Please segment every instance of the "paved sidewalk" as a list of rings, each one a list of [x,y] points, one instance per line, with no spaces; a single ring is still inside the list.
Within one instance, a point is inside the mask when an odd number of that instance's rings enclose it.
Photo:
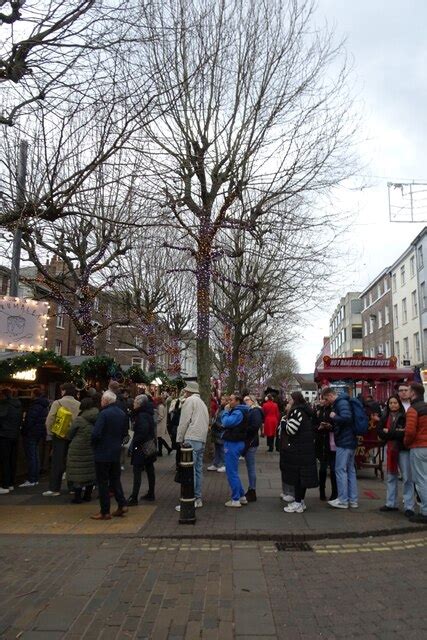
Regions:
[[[200,540],[147,539],[95,536],[0,536],[0,588],[2,595],[0,614],[0,637],[5,640],[214,640],[306,640],[358,638],[362,640],[422,640],[427,637],[427,622],[425,614],[425,559],[427,537],[427,533],[371,540],[362,539],[340,544],[314,544],[304,552],[295,550],[279,551],[273,543]]]
[[[278,453],[268,454],[260,449],[257,461],[258,501],[240,509],[226,509],[224,503],[230,495],[225,474],[204,471],[204,508],[196,510],[197,520],[196,525],[178,525],[179,516],[174,507],[179,501],[180,486],[174,482],[174,455],[161,458],[156,462],[156,502],[130,508],[127,518],[98,523],[90,520],[89,515],[98,510],[98,502],[81,506],[67,504],[70,497],[65,491],[59,498],[44,498],[40,493],[46,488],[45,483],[31,489],[18,489],[12,494],[0,497],[0,533],[103,534],[136,535],[146,537],[213,538],[263,540],[306,540],[367,535],[389,535],[394,532],[409,532],[426,529],[425,525],[411,524],[402,513],[381,513],[378,509],[384,503],[385,483],[375,478],[372,471],[366,469],[359,477],[359,509],[335,510],[319,500],[317,490],[310,490],[306,497],[307,511],[303,514],[285,514],[280,500],[281,484]],[[127,468],[123,476],[123,483],[128,496],[131,488],[131,469]],[[245,485],[247,481],[245,465],[242,461],[240,467],[242,479]],[[145,491],[147,485],[142,485],[141,494]]]

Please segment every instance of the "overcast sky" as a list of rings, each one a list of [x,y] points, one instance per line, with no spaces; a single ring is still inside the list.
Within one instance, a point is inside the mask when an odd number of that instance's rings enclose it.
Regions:
[[[353,220],[350,236],[344,240],[351,256],[336,286],[341,295],[350,290],[363,290],[378,273],[395,261],[425,224],[413,223],[396,224],[389,221],[387,182],[403,182],[413,180],[427,183],[426,151],[427,147],[427,129],[426,116],[427,94],[426,72],[427,66],[427,0],[318,0],[317,16],[325,18],[339,39],[346,38],[346,49],[353,61],[351,80],[358,103],[358,110],[362,112],[364,129],[359,146],[359,155],[365,167],[362,171],[368,186],[362,190],[342,189],[337,195],[336,206],[350,212]],[[325,312],[310,316],[309,324],[304,331],[304,336],[294,349],[302,372],[313,372],[315,359],[322,345],[322,337],[328,335],[329,318],[339,301],[339,296],[334,293]]]

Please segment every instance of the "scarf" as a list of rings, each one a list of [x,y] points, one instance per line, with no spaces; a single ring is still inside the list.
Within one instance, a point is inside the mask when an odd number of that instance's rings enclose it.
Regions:
[[[387,473],[398,474],[398,465],[399,451],[397,442],[393,440],[389,440],[387,444]],[[388,433],[394,428],[394,422],[389,414],[386,424],[386,428],[389,430]],[[397,421],[397,415],[396,418]]]

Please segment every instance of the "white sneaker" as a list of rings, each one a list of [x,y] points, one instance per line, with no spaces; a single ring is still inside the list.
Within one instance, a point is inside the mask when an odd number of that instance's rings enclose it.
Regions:
[[[122,464],[121,469],[121,471],[125,471],[125,468]]]
[[[218,468],[217,467],[217,472],[221,473],[225,473],[226,472],[226,468],[224,465],[222,466]]]
[[[23,483],[19,485],[19,488],[32,487],[36,486],[37,483],[33,483],[27,480]]]
[[[62,495],[59,493],[61,492],[56,492],[48,490],[48,491],[43,492],[42,495],[46,497],[54,497]]]
[[[304,508],[302,503],[299,503],[294,501],[284,508],[284,512],[291,513],[302,513],[304,512]]]
[[[177,505],[175,508],[176,511],[179,512],[180,512],[181,508],[180,505]]]
[[[359,506],[357,501],[350,501],[349,503],[349,507],[354,508],[358,508]]]
[[[304,500],[303,501],[302,499],[301,504],[303,508],[303,512],[304,511],[308,508],[307,507]]]
[[[237,501],[230,499],[232,500],[227,501],[225,504],[226,507],[239,508],[243,507],[239,499]]]
[[[195,508],[201,508],[203,507],[203,503],[201,498],[197,498],[196,500],[195,498]]]
[[[240,499],[240,504],[245,505],[249,504],[248,503],[248,501],[246,497],[246,496],[242,496]]]
[[[328,501],[328,503],[331,507],[343,509],[348,509],[348,504],[340,502],[341,501],[337,498],[338,499]]]
[[[209,471],[216,471],[219,469],[214,465],[213,464],[207,467],[208,472]]]
[[[9,491],[14,491],[15,487],[14,486],[10,486],[8,487]]]
[[[284,493],[280,494],[280,498],[284,501],[290,503],[295,501],[295,497],[288,494],[282,494]]]
[[[245,460],[244,456],[239,456],[239,461],[244,461]]]
[[[9,494],[10,492],[8,488],[1,488],[0,486],[0,495]]]

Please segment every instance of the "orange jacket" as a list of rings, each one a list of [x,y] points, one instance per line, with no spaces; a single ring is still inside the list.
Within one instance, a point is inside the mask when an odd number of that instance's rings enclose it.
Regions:
[[[417,401],[411,405],[406,414],[406,422],[404,438],[404,445],[408,448],[418,448],[427,447],[427,404],[423,401]]]

